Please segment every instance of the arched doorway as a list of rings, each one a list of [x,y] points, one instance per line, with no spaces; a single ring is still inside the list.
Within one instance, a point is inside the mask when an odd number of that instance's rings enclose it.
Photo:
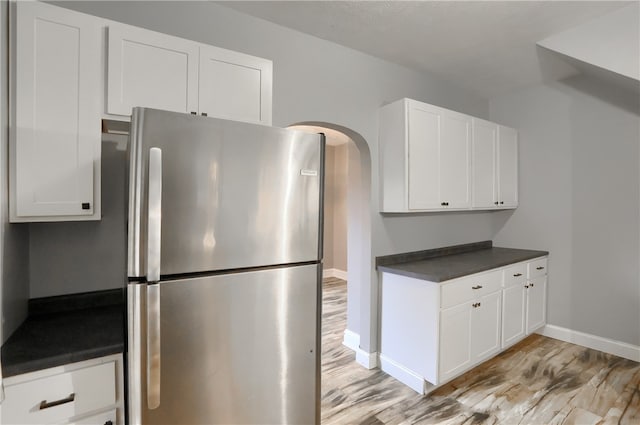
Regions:
[[[346,262],[347,298],[347,324],[344,335],[343,344],[355,351],[357,362],[368,368],[375,367],[375,359],[372,359],[370,353],[377,351],[370,348],[370,340],[371,284],[372,257],[371,242],[371,156],[367,141],[358,133],[348,128],[335,124],[323,122],[299,122],[288,127],[291,128],[315,133],[322,132],[326,135],[328,148],[333,150],[332,146],[345,146],[346,156]]]

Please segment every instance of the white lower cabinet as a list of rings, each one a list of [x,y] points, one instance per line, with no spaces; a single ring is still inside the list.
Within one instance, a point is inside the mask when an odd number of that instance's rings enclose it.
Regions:
[[[114,425],[123,424],[123,388],[122,355],[118,354],[10,377],[4,379],[5,399],[2,405],[1,424],[97,424]]]
[[[515,343],[545,324],[546,310],[546,257],[438,283],[382,272],[381,340],[380,361],[381,369],[420,393],[427,393],[456,377]]]
[[[501,349],[500,333],[501,301],[501,292],[499,290],[469,302],[443,310],[440,314],[440,357],[439,380],[444,380],[457,375],[471,366],[491,356]]]

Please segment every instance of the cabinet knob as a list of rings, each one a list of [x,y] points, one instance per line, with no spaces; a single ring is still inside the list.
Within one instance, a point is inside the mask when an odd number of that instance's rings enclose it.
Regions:
[[[500,203],[501,205],[505,203],[503,202],[502,200]]]
[[[529,285],[525,285],[524,287],[528,289],[529,287]]]
[[[473,291],[474,290],[483,288],[483,286],[481,285],[475,285],[477,286],[472,286]]]
[[[530,283],[530,287],[534,287],[534,283]]]
[[[441,202],[441,206],[447,206],[450,204],[447,202]]]
[[[207,116],[209,115],[205,112],[204,112],[202,113],[201,114],[201,115],[206,117]]]
[[[84,210],[90,210],[91,206],[92,205],[88,202],[86,202],[81,204],[81,208]]]
[[[519,277],[523,275],[521,273],[517,273],[512,275],[515,277]]]
[[[500,203],[497,201],[495,201],[494,204],[497,205]]]
[[[197,115],[197,112],[193,111],[191,111],[190,114],[193,115]]]

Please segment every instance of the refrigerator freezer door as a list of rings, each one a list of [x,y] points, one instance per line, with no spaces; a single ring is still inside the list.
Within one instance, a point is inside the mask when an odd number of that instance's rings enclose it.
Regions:
[[[144,277],[147,234],[149,153],[153,147],[162,150],[161,276],[177,274],[318,261],[321,250],[319,233],[321,216],[324,142],[321,136],[296,131],[136,107],[132,119],[130,153],[129,277]]]
[[[161,336],[160,403],[156,409],[150,410],[147,405],[145,335],[145,302],[147,285],[131,284],[128,290],[138,292],[129,296],[130,304],[130,326],[139,326],[130,330],[130,335],[138,335],[139,339],[130,345],[130,371],[137,376],[130,376],[130,422],[147,424],[313,424],[318,420],[319,362],[319,265],[309,265],[160,282],[160,332]]]

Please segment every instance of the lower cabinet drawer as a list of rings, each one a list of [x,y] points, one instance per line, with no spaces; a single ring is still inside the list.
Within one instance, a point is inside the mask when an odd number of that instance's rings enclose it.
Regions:
[[[116,401],[115,384],[116,374],[115,361],[98,365],[11,385],[5,386],[5,400],[2,406],[2,422],[8,424],[47,424],[65,422],[74,417],[114,405]]]
[[[547,275],[547,257],[539,259],[533,260],[528,263],[528,278],[534,278],[540,276]]]
[[[446,308],[476,299],[481,296],[499,290],[502,284],[502,271],[494,271],[492,272],[478,274],[465,277],[450,283],[443,284],[441,290],[441,308]]]

